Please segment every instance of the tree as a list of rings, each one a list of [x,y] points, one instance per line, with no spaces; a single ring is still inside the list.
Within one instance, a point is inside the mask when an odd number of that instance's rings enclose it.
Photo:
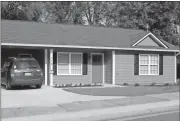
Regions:
[[[163,39],[175,45],[178,45],[178,40],[180,40],[180,36],[177,30],[178,26],[180,26],[180,2],[166,2],[168,1],[160,2],[127,2],[123,1],[119,2],[107,2],[103,1],[95,2],[69,2],[71,1],[63,2],[16,2],[1,2],[1,15],[2,19],[20,20],[24,20],[42,22],[52,23],[75,24],[79,24],[95,26],[118,27],[137,29],[147,30],[147,25],[149,26],[148,30],[155,34],[158,38]]]

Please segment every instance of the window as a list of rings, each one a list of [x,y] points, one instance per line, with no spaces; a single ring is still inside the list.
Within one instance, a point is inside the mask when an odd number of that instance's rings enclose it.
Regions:
[[[82,53],[58,53],[57,56],[57,74],[60,75],[82,75]]]
[[[158,75],[159,73],[159,56],[157,55],[140,55],[139,64],[139,69],[140,67],[139,71],[140,75]]]
[[[17,69],[21,69],[32,68],[39,68],[39,65],[37,61],[35,60],[16,60],[15,62],[15,66]]]

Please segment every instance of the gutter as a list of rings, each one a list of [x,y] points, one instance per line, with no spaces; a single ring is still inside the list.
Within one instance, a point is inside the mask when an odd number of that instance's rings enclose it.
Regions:
[[[30,47],[43,47],[54,48],[58,47],[67,48],[79,48],[83,49],[81,48],[95,49],[99,49],[114,50],[129,50],[144,51],[154,51],[169,52],[179,52],[179,50],[167,50],[157,49],[153,49],[137,48],[126,48],[112,47],[108,47],[92,46],[85,46],[69,45],[59,45],[43,44],[32,44],[16,43],[1,43],[1,45],[6,46],[15,46]]]
[[[180,55],[180,52],[176,54],[176,56]]]

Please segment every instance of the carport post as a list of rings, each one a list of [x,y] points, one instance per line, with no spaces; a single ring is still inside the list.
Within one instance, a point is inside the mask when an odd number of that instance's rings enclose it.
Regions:
[[[115,51],[112,51],[112,84],[115,85]]]
[[[44,52],[45,57],[44,55],[45,59],[45,85],[49,85],[47,84],[48,78],[48,56],[47,49],[44,50],[45,54]]]
[[[50,73],[49,71],[50,75],[50,86],[53,86],[53,49],[50,49]]]

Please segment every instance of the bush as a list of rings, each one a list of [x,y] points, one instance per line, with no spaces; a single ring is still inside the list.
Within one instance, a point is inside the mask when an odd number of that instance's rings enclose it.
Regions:
[[[124,86],[128,86],[128,83],[123,83]]]
[[[135,86],[139,86],[141,84],[135,83]]]
[[[165,83],[164,86],[170,86],[170,84],[169,83]]]
[[[71,85],[67,84],[66,83],[65,87],[69,87]]]
[[[177,83],[176,84],[180,86],[180,79],[177,79]]]
[[[151,86],[155,86],[157,84],[154,82],[149,85]]]
[[[87,86],[91,86],[91,84],[87,84]]]

